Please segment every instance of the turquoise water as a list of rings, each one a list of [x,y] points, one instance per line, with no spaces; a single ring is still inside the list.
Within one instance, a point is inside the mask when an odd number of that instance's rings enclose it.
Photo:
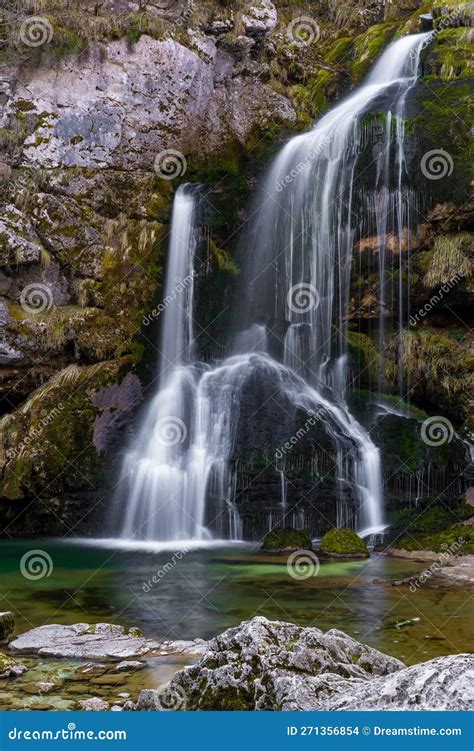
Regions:
[[[0,610],[13,610],[16,615],[18,633],[45,623],[111,622],[140,627],[145,635],[160,639],[208,638],[255,615],[319,627],[324,630],[338,628],[360,640],[411,664],[441,655],[467,651],[472,640],[473,602],[463,588],[424,586],[412,593],[407,585],[396,587],[373,579],[399,580],[425,568],[423,564],[375,555],[368,561],[322,562],[318,575],[298,581],[288,574],[286,556],[270,556],[242,547],[193,550],[180,556],[173,551],[127,550],[90,544],[47,540],[1,541],[2,600]],[[51,559],[50,574],[37,579],[26,578],[20,571],[22,557],[33,549],[42,551]],[[397,622],[420,619],[397,629]]]

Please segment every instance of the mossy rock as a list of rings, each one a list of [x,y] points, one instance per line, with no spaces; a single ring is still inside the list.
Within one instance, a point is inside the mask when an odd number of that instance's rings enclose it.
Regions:
[[[474,525],[466,524],[456,524],[449,528],[439,532],[421,536],[411,535],[396,542],[396,548],[408,551],[418,551],[418,550],[450,553],[450,551],[463,555],[474,554]]]
[[[0,613],[0,642],[4,642],[13,634],[15,627],[15,622],[13,613],[9,611]]]
[[[261,549],[265,551],[270,551],[274,552],[291,550],[308,549],[312,548],[311,536],[308,530],[298,530],[291,528],[282,527],[275,528],[269,532],[265,538]]]
[[[329,557],[365,558],[369,557],[369,552],[365,543],[353,530],[346,528],[335,528],[328,531],[323,537],[320,548],[320,553]]]

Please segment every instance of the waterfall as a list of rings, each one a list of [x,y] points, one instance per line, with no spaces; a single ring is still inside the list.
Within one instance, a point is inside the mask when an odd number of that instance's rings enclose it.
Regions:
[[[377,227],[380,238],[380,275],[382,291],[385,284],[384,253],[388,199],[393,173],[391,161],[392,118],[396,124],[396,181],[399,243],[403,227],[403,118],[406,95],[416,81],[421,48],[428,34],[400,38],[385,51],[362,85],[320,120],[311,132],[292,139],[278,155],[258,193],[245,243],[244,297],[236,302],[238,324],[231,357],[213,366],[195,362],[192,324],[193,282],[176,292],[176,279],[192,277],[196,242],[196,192],[189,187],[178,190],[174,205],[165,300],[171,300],[163,312],[160,371],[157,393],[147,410],[137,438],[124,461],[115,507],[121,536],[156,540],[224,538],[241,539],[242,525],[235,503],[235,479],[230,468],[242,402],[255,380],[268,384],[296,409],[318,417],[335,446],[337,460],[338,518],[347,518],[346,503],[348,496],[357,500],[358,513],[350,522],[366,536],[383,528],[383,497],[380,454],[366,430],[352,417],[345,400],[347,373],[346,343],[352,251],[358,236],[356,193],[357,166],[364,147],[363,116],[380,101],[390,101],[385,137],[386,147],[378,159],[374,191],[378,196]],[[286,482],[282,473],[282,507],[288,504]]]

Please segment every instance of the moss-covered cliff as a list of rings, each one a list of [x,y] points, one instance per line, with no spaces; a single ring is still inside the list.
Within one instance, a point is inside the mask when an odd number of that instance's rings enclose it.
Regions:
[[[3,414],[0,468],[3,478],[3,519],[22,532],[21,510],[43,504],[37,527],[61,532],[65,499],[73,493],[93,494],[111,483],[112,455],[123,446],[123,430],[129,431],[139,399],[127,378],[139,377],[146,396],[152,389],[157,320],[149,316],[158,301],[165,267],[171,203],[176,185],[187,180],[205,184],[207,197],[199,255],[198,312],[201,354],[208,358],[224,353],[229,300],[240,272],[236,243],[255,181],[283,138],[307,127],[362,78],[383,47],[398,35],[420,29],[419,14],[432,12],[437,32],[424,53],[422,79],[414,91],[409,124],[411,167],[417,183],[419,161],[428,150],[447,149],[455,167],[445,180],[425,182],[426,206],[410,232],[410,253],[391,252],[388,265],[394,294],[387,301],[386,315],[391,338],[383,354],[378,353],[374,321],[380,306],[376,272],[378,247],[369,234],[355,250],[349,340],[353,386],[377,392],[382,378],[386,390],[395,394],[401,369],[412,385],[411,398],[423,409],[447,415],[459,430],[469,427],[470,337],[464,309],[471,299],[470,207],[467,195],[470,138],[466,114],[469,93],[471,21],[463,3],[399,2],[330,0],[320,4],[297,2],[149,2],[136,4],[113,0],[71,6],[62,0],[50,0],[40,6],[47,40],[37,47],[23,41],[35,6],[27,0],[16,4],[18,12],[0,9],[0,23],[7,31],[0,52],[0,180],[2,187],[0,228],[0,316],[5,332],[0,351]],[[423,308],[456,270],[459,280],[430,311],[405,330],[402,361],[396,325],[398,279],[410,265],[413,313]],[[154,159],[171,151],[179,153],[175,179],[170,180]],[[301,489],[313,483],[310,455],[302,457]],[[101,408],[106,389],[133,394]],[[279,481],[272,466],[272,479],[265,492],[256,484],[253,495],[272,495]],[[256,454],[242,457],[251,475]],[[301,33],[297,20],[311,18]]]

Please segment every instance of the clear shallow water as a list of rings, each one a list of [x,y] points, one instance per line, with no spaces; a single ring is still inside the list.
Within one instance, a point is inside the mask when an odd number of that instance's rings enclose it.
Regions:
[[[425,568],[423,564],[375,555],[368,561],[322,562],[318,576],[297,581],[288,574],[285,557],[266,555],[244,546],[192,550],[180,556],[170,550],[158,552],[137,549],[129,550],[92,544],[45,540],[1,541],[2,609],[16,612],[18,633],[45,623],[111,622],[140,627],[146,636],[162,639],[208,638],[255,615],[316,626],[324,630],[338,628],[360,640],[412,664],[441,655],[472,650],[472,626],[474,609],[468,592],[461,588],[423,586],[413,593],[407,586],[394,587],[389,584],[374,583],[374,579],[401,579]],[[54,564],[50,575],[38,580],[27,580],[19,570],[23,554],[33,549],[45,551]],[[419,617],[419,622],[397,629],[395,623]],[[153,575],[159,582],[153,585]]]

